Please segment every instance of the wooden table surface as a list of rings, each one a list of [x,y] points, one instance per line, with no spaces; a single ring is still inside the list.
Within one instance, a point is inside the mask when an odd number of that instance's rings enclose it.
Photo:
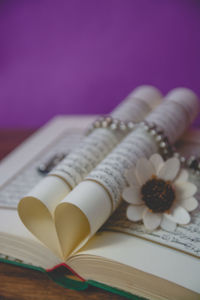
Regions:
[[[49,279],[46,274],[39,272],[40,271],[29,270],[19,267],[3,263],[0,263],[0,300],[23,300],[27,299],[34,300],[40,299],[41,300],[54,300],[75,299],[79,300],[84,299],[101,299],[108,300],[106,299],[121,300],[126,298],[116,295],[110,293],[97,288],[91,287],[84,291],[79,292],[79,291],[68,290],[58,285]],[[35,130],[0,130],[0,159],[1,159],[12,150]]]

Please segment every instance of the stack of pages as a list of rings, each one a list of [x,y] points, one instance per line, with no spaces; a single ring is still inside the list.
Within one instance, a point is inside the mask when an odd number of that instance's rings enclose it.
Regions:
[[[197,156],[200,150],[200,130],[190,127],[199,112],[199,102],[197,96],[190,90],[183,88],[174,89],[164,97],[155,87],[143,86],[137,88],[111,112],[110,116],[102,119],[90,116],[58,116],[34,134],[0,163],[0,260],[9,263],[46,272],[57,283],[68,288],[80,290],[93,285],[124,296],[130,299],[170,299],[177,300],[200,299],[200,212],[195,201],[200,199],[200,178],[198,168],[183,170],[182,174],[189,174],[190,182],[186,181],[186,175],[179,176],[179,182],[193,207],[184,202],[183,207],[173,205],[164,211],[145,208],[140,204],[132,205],[135,200],[126,201],[126,192],[131,180],[127,176],[133,168],[138,168],[140,159],[149,159],[153,154],[158,153],[169,144],[175,146],[181,158],[186,157]],[[140,164],[140,175],[147,179],[149,170],[145,165]],[[158,159],[153,161],[155,170],[166,163]],[[176,167],[171,165],[171,169],[164,175],[170,177]],[[135,188],[130,196],[134,198],[139,187]],[[93,129],[85,133],[93,122]],[[196,187],[194,200],[192,189]],[[136,214],[141,210],[141,218]],[[193,158],[193,164],[199,160]],[[159,223],[155,227],[155,220]],[[148,229],[146,224],[150,224]]]

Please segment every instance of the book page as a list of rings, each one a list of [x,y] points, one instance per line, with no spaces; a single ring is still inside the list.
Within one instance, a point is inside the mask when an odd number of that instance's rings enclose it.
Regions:
[[[57,154],[63,153],[68,154],[82,141],[83,137],[83,129],[72,128],[68,130],[66,128],[65,131],[60,134],[46,147],[31,157],[29,162],[24,166],[19,166],[18,170],[14,174],[10,174],[5,182],[0,187],[0,207],[6,207],[16,209],[19,202],[22,197],[26,194],[43,179],[46,175],[39,172],[39,166],[44,164]],[[1,173],[3,177],[3,169],[2,172],[0,167],[0,173]],[[22,161],[23,155],[22,153],[21,159]],[[7,165],[7,169],[11,168]]]
[[[126,233],[149,240],[156,243],[161,244],[167,247],[172,248],[181,252],[183,252],[196,257],[200,258],[200,212],[198,208],[195,212],[191,214],[191,222],[186,226],[178,226],[174,232],[169,232],[159,229],[150,233],[145,230],[144,225],[140,222],[134,223],[128,220],[126,216],[126,211],[127,205],[123,202],[117,210],[109,220],[107,224],[103,228],[103,230],[108,230]],[[200,190],[200,184],[199,187]]]
[[[47,269],[52,267],[62,262],[57,256],[53,254],[51,250],[46,247],[31,234],[25,227],[20,220],[16,210],[3,208],[0,211],[0,257],[8,260],[12,260],[16,261],[16,259],[22,263],[29,264]]]
[[[174,299],[175,297],[167,297],[159,298],[154,297],[155,291],[159,289],[157,286],[160,278],[167,281],[162,283],[160,289],[162,290],[171,282],[177,285],[174,289],[174,293],[180,286],[186,289],[186,295],[189,294],[188,297],[181,298],[179,293],[178,299],[199,299],[200,289],[199,281],[200,271],[199,261],[197,258],[161,245],[144,240],[133,235],[110,231],[100,231],[77,253],[70,257],[68,261],[69,266],[85,278],[95,280],[130,292],[134,294],[134,287],[136,287],[135,278],[141,287],[141,291],[147,291],[146,297],[152,299]],[[190,291],[197,293],[196,297],[190,298]],[[152,297],[147,297],[151,287]],[[144,272],[137,277],[138,270]],[[154,279],[151,275],[155,275]],[[123,279],[126,275],[126,280]]]

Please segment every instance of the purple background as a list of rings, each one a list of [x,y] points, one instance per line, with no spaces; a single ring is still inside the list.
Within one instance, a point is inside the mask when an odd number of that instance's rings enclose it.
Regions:
[[[107,113],[135,87],[141,84],[152,84],[158,87],[164,93],[177,86],[185,86],[191,88],[200,95],[200,2],[189,0],[173,0],[169,1],[151,0],[69,0],[19,1],[0,1],[0,127],[33,127],[40,126],[56,114],[74,114]]]

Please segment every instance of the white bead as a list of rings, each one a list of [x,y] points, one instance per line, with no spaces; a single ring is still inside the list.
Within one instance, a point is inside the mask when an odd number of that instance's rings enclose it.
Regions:
[[[158,142],[162,140],[162,136],[160,135],[159,134],[156,138],[157,143]]]
[[[110,127],[112,130],[116,130],[117,129],[117,125],[114,123],[113,122],[110,126]]]
[[[186,160],[185,157],[181,156],[180,158],[180,162],[183,163],[185,163]]]
[[[133,129],[134,127],[134,123],[132,122],[128,122],[127,125],[129,129]]]
[[[104,120],[102,123],[102,127],[105,128],[107,128],[108,124],[108,122]]]
[[[156,135],[156,132],[153,128],[150,132],[151,135],[154,136]]]
[[[161,142],[160,145],[161,148],[165,148],[166,147],[166,143],[165,142]]]

